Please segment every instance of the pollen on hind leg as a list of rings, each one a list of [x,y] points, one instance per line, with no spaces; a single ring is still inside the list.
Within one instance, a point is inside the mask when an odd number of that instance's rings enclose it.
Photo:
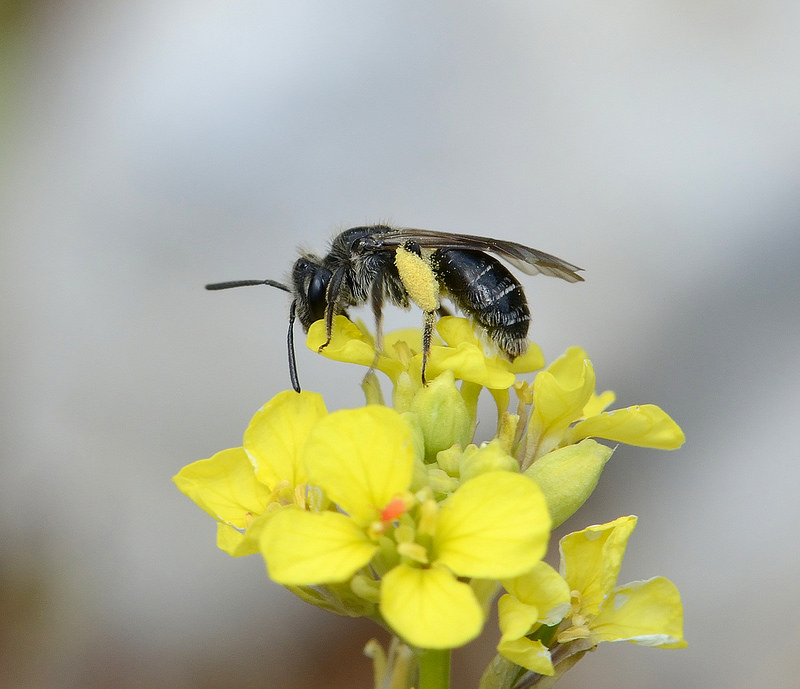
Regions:
[[[403,284],[413,302],[421,309],[426,312],[436,311],[440,306],[438,297],[440,289],[438,282],[427,260],[405,246],[397,247],[395,255],[395,264]]]

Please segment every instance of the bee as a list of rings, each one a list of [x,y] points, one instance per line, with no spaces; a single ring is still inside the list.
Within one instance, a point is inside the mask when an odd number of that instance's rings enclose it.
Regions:
[[[483,237],[380,225],[349,228],[335,237],[325,257],[303,252],[293,266],[289,285],[273,280],[240,280],[205,285],[209,291],[243,286],[268,285],[290,293],[293,297],[290,308],[287,340],[290,380],[295,391],[300,392],[293,338],[294,322],[297,317],[306,333],[314,321],[324,319],[328,339],[319,347],[320,352],[331,342],[334,316],[347,313],[348,308],[370,303],[376,322],[376,361],[382,345],[382,312],[385,301],[408,309],[413,302],[424,312],[422,378],[423,385],[436,313],[447,313],[440,300],[445,296],[477,326],[482,329],[505,357],[511,361],[527,351],[530,313],[522,285],[492,253],[526,274],[544,274],[572,282],[584,281],[578,273],[582,269],[557,257],[514,242]]]

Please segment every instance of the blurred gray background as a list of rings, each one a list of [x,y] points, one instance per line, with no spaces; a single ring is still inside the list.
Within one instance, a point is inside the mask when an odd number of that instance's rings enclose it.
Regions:
[[[540,277],[524,280],[534,314],[532,334],[550,361],[572,343],[585,347],[595,363],[600,389],[616,389],[619,405],[657,402],[685,428],[688,443],[675,453],[619,448],[592,500],[562,531],[632,513],[639,515],[620,581],[666,575],[683,591],[688,649],[676,653],[608,643],[577,665],[560,687],[794,687],[800,674],[800,455],[797,444],[800,335],[800,4],[781,0],[610,2],[272,2],[19,0],[0,4],[0,226],[2,241],[2,462],[0,466],[0,686],[5,688],[138,687],[369,687],[370,666],[359,650],[375,631],[370,625],[336,618],[302,603],[267,580],[259,557],[235,561],[216,549],[214,523],[176,490],[169,479],[185,464],[239,443],[250,414],[288,384],[285,354],[287,296],[267,288],[208,294],[205,282],[241,278],[284,278],[300,245],[322,251],[332,234],[352,225],[379,222],[501,237],[532,245],[585,267],[586,284],[575,285]],[[323,393],[330,409],[361,403],[360,370],[300,350],[299,363],[304,386]],[[493,634],[457,654],[454,687],[471,687],[492,653]],[[391,311],[388,327],[419,324],[419,312]]]

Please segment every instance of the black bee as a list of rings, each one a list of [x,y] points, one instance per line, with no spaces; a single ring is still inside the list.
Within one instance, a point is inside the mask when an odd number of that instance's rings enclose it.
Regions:
[[[424,383],[435,313],[443,311],[438,298],[445,296],[486,333],[508,359],[512,360],[527,351],[530,314],[522,286],[504,265],[486,251],[495,254],[526,274],[540,273],[573,282],[582,281],[578,267],[556,257],[514,242],[481,237],[424,230],[375,225],[347,229],[333,239],[329,253],[324,257],[303,253],[293,266],[290,285],[271,280],[243,280],[205,285],[210,290],[265,284],[293,294],[289,317],[288,347],[290,376],[293,389],[300,391],[293,341],[293,324],[296,316],[306,332],[314,321],[326,319],[327,340],[320,351],[330,343],[334,315],[346,313],[347,308],[370,302],[377,322],[376,351],[381,349],[382,311],[385,300],[407,309],[414,301],[424,312],[422,379]]]

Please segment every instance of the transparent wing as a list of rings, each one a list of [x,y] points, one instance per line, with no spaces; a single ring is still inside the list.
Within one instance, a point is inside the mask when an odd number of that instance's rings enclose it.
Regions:
[[[584,281],[577,273],[581,268],[557,257],[515,242],[484,237],[409,228],[391,228],[383,232],[372,235],[370,239],[375,242],[374,249],[393,248],[401,245],[407,241],[413,241],[423,248],[465,249],[491,252],[497,255],[521,271],[529,275],[542,274],[560,278],[570,282]]]

